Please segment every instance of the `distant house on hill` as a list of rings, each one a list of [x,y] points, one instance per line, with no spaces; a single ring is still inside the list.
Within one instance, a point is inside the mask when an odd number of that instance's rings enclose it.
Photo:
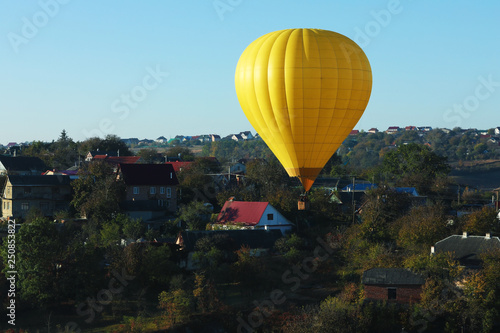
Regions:
[[[379,132],[380,131],[376,128],[372,128],[370,129],[366,132],[374,134]]]
[[[240,141],[244,140],[242,136],[239,134],[233,134],[231,137],[231,139],[238,142],[239,141]]]
[[[418,302],[421,298],[422,286],[425,282],[424,277],[409,270],[401,268],[374,268],[363,272],[362,281],[364,288],[366,300],[385,301],[399,303],[407,303]]]
[[[417,129],[417,127],[415,126],[406,126],[405,129],[405,131],[416,131]]]
[[[220,135],[214,134],[213,134],[209,135],[209,136],[212,142],[218,141],[222,140],[221,139]]]
[[[291,231],[293,225],[286,218],[267,202],[249,202],[228,200],[224,205],[217,218],[216,225],[230,225],[239,226],[243,229],[278,229],[284,234],[287,232]]]
[[[494,127],[494,131],[495,135],[500,135],[500,127],[496,127],[495,129]]]
[[[7,175],[5,174],[14,175],[40,175],[47,170],[47,166],[45,164],[40,158],[36,157],[19,156],[15,157],[11,156],[0,156],[0,174]]]
[[[351,135],[355,135],[359,134],[359,130],[353,130],[348,134]]]
[[[121,141],[125,143],[127,146],[138,145],[139,143],[139,139],[137,138],[128,138],[126,139],[121,139]]]
[[[394,134],[399,132],[400,131],[400,127],[396,126],[392,126],[390,127],[386,130],[387,135],[388,134]]]
[[[163,144],[168,142],[168,138],[167,140],[164,136],[162,136],[158,137],[155,141],[156,143]]]
[[[254,138],[254,137],[250,131],[243,131],[245,132],[240,132],[239,134],[243,139],[244,140],[250,140]]]

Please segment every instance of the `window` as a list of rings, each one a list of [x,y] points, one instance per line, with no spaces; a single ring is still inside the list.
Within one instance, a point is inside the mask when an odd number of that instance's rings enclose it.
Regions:
[[[25,211],[29,210],[29,203],[21,203],[21,210],[25,210]]]
[[[267,220],[273,220],[274,218],[273,214],[271,213],[269,214],[267,214]]]
[[[165,188],[164,187],[160,187],[160,194],[165,194]]]
[[[166,193],[167,198],[171,198],[171,189],[169,186],[167,189],[167,195]]]
[[[388,293],[388,300],[396,300],[397,298],[396,288],[389,288],[387,289]]]
[[[155,193],[156,195],[156,187],[150,187],[150,194],[154,195]]]
[[[139,188],[138,187],[134,187],[133,190],[133,194],[139,194]]]
[[[31,187],[25,187],[24,189],[24,193],[27,194],[31,193]]]

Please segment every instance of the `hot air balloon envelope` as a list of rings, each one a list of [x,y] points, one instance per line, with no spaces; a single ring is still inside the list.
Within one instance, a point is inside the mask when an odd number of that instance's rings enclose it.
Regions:
[[[357,123],[366,108],[371,92],[372,78],[370,65],[366,56],[359,46],[347,37],[331,31],[315,29],[288,29],[269,33],[259,38],[249,45],[241,56],[237,65],[235,77],[236,92],[241,106],[251,124],[273,152],[291,177],[298,177],[307,192],[323,167]]]

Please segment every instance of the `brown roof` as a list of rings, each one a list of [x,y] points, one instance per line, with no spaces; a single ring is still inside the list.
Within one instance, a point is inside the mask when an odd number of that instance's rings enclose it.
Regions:
[[[179,183],[172,165],[168,164],[119,164],[120,174],[121,174],[126,185],[148,186],[153,185],[178,185]]]

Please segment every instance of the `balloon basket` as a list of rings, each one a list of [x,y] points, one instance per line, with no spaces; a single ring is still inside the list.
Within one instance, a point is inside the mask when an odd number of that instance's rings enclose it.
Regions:
[[[310,206],[310,203],[308,199],[307,195],[301,195],[301,197],[298,202],[298,210],[301,211],[309,210]]]

